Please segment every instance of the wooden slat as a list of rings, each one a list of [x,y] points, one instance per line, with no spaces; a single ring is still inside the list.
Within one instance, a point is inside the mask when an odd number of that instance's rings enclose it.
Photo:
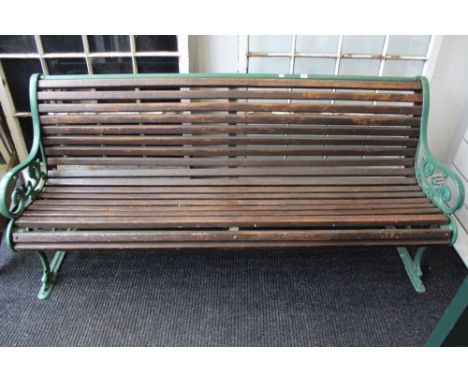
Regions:
[[[351,159],[347,158],[337,159],[324,158],[316,159],[308,159],[286,158],[276,159],[254,158],[244,159],[240,158],[236,159],[230,158],[162,158],[140,157],[112,157],[108,158],[102,157],[53,157],[48,159],[49,165],[122,165],[139,165],[146,166],[150,165],[169,166],[173,166],[228,167],[279,167],[288,165],[297,167],[304,166],[378,166],[396,166],[413,165],[414,159],[410,158],[365,158]]]
[[[129,229],[142,229],[196,227],[228,227],[232,226],[241,227],[324,227],[328,226],[341,227],[381,226],[394,225],[419,225],[448,224],[448,218],[442,214],[396,215],[385,216],[363,216],[359,215],[349,216],[338,215],[334,216],[259,216],[251,217],[247,216],[239,217],[235,216],[223,217],[214,216],[206,217],[149,217],[125,219],[119,217],[93,218],[95,219],[64,217],[19,217],[16,222],[16,226],[20,228],[59,228],[82,229],[90,228],[101,229],[116,229],[120,228]]]
[[[171,100],[194,99],[250,99],[313,100],[337,100],[360,101],[403,102],[422,102],[422,94],[361,92],[357,91],[352,92],[314,91],[283,91],[235,90],[167,90],[157,91],[151,90],[109,91],[38,91],[38,100],[42,101],[49,100],[133,100],[137,99],[146,100],[160,100],[164,99]]]
[[[42,124],[80,124],[99,123],[103,124],[108,123],[231,123],[302,124],[311,124],[358,125],[389,126],[419,126],[421,120],[415,117],[401,116],[339,116],[309,113],[293,114],[284,115],[284,114],[263,113],[230,115],[216,114],[123,114],[117,113],[113,114],[102,114],[56,115],[43,115],[39,118]]]
[[[120,124],[118,125],[46,125],[42,127],[44,135],[74,135],[107,134],[111,135],[146,134],[162,135],[179,134],[193,134],[197,135],[212,134],[283,134],[324,135],[353,135],[400,136],[419,137],[419,128],[399,127],[365,127],[343,126],[295,126],[273,125],[130,125]]]
[[[262,185],[377,185],[392,184],[396,185],[415,184],[416,179],[408,177],[396,177],[392,178],[386,177],[371,177],[363,178],[353,177],[349,178],[341,177],[334,178],[328,177],[278,177],[252,178],[245,177],[232,179],[227,178],[189,179],[167,178],[108,178],[104,179],[94,178],[51,178],[47,180],[47,184],[58,186],[62,185],[101,186],[124,186],[128,185],[143,186],[180,186],[215,185],[233,185],[237,186],[244,185],[253,185],[257,186]]]
[[[287,241],[296,241],[347,240],[352,241],[381,239],[386,240],[425,239],[445,239],[450,238],[451,232],[447,229],[439,229],[426,228],[424,229],[374,229],[360,230],[356,229],[340,230],[297,230],[293,231],[277,230],[264,230],[232,232],[228,231],[216,232],[183,231],[147,232],[109,231],[53,232],[15,232],[12,239],[16,243],[43,243],[54,242],[71,243],[88,242],[92,243],[113,242],[148,242],[225,241],[272,241],[276,242]]]
[[[195,194],[206,193],[220,194],[225,193],[251,193],[260,194],[274,192],[338,192],[342,191],[351,192],[384,192],[421,191],[418,185],[412,185],[394,186],[390,185],[388,186],[291,186],[235,187],[201,187],[185,187],[183,186],[175,188],[171,187],[153,187],[149,186],[123,187],[82,187],[78,186],[68,187],[65,186],[59,187],[48,186],[44,187],[43,192],[48,193],[63,193],[67,194],[74,193],[119,193],[142,194],[148,193],[152,194],[161,193],[170,194],[174,192],[181,193]]]
[[[313,203],[293,204],[283,200],[281,205],[277,199],[277,204],[264,205],[254,204],[235,204],[231,205],[226,203],[222,204],[188,205],[183,204],[179,206],[174,204],[165,205],[143,204],[137,205],[133,204],[127,205],[125,203],[110,205],[84,205],[69,203],[52,205],[53,200],[47,200],[50,204],[43,204],[37,203],[29,207],[23,214],[36,213],[71,213],[76,212],[89,213],[101,213],[105,214],[110,213],[153,213],[157,214],[186,212],[202,214],[206,212],[238,212],[242,211],[247,212],[256,212],[260,211],[281,213],[283,211],[332,211],[336,212],[343,211],[354,211],[358,210],[365,214],[376,209],[390,211],[407,209],[418,209],[427,211],[435,209],[434,212],[438,212],[438,208],[430,203],[423,203],[419,202],[411,203],[402,203],[397,200],[392,201],[391,205],[380,203],[374,206],[366,204],[330,204],[331,200],[324,200],[321,204]],[[354,201],[348,200],[349,203]],[[318,200],[310,200],[314,202]]]
[[[188,216],[196,217],[201,215],[205,217],[210,216],[276,216],[280,214],[283,216],[325,216],[338,215],[342,216],[355,215],[395,215],[434,214],[439,212],[438,208],[434,207],[416,208],[370,209],[366,211],[356,209],[343,211],[327,210],[284,210],[280,211],[274,210],[253,210],[249,211],[241,210],[220,210],[194,211],[181,209],[177,211],[155,211],[151,210],[141,211],[103,211],[99,210],[87,211],[80,210],[76,211],[72,210],[63,211],[37,210],[28,211],[24,212],[22,216],[27,217],[87,217],[91,218],[100,217],[120,217],[128,219],[135,217],[154,217],[165,216],[170,217],[179,216],[190,217]]]
[[[98,193],[82,194],[78,194],[42,193],[38,196],[42,199],[102,199],[119,200],[123,201],[128,200],[163,200],[186,199],[213,199],[217,200],[226,199],[259,199],[258,195],[252,194],[224,193],[226,194],[209,194],[207,193],[194,195],[175,192],[171,194],[128,194],[124,193],[120,194],[116,193],[108,194]],[[368,198],[377,195],[374,193],[369,193],[365,192],[359,193],[346,192],[324,193],[273,193],[261,194],[264,199],[283,199],[287,200],[294,199],[319,199],[323,200],[330,199],[359,199]],[[390,199],[403,198],[420,197],[424,195],[421,191],[416,191],[412,192],[389,192],[391,193],[382,192],[378,194],[379,198],[386,198]]]
[[[434,212],[440,211],[432,204],[418,201],[411,203],[403,203],[399,200],[392,200],[392,203],[379,203],[375,205],[364,204],[362,199],[353,200],[348,198],[347,204],[334,204],[333,200],[327,199],[320,204],[313,199],[308,203],[297,204],[284,200],[279,203],[279,200],[269,199],[270,203],[276,201],[276,204],[254,204],[259,201],[248,199],[249,202],[255,202],[249,204],[227,203],[226,199],[221,199],[216,203],[211,204],[207,202],[203,205],[177,205],[171,202],[167,206],[160,202],[158,206],[148,202],[148,206],[131,204],[127,205],[126,201],[122,201],[121,205],[93,205],[81,204],[73,199],[69,199],[69,206],[63,203],[52,205],[53,200],[49,199],[47,204],[38,202],[26,210],[25,214],[38,212],[41,213],[68,213],[81,212],[85,213],[89,212],[98,214],[115,213],[125,213],[129,214],[148,213],[161,214],[185,212],[193,214],[203,214],[206,212],[248,212],[254,211],[267,213],[272,212],[279,213],[282,211],[306,211],[310,212],[331,211],[335,213],[351,211],[360,211],[364,215],[375,210],[387,211],[416,209],[426,211],[435,209]],[[357,200],[360,203],[352,203]],[[85,198],[80,201],[86,201]]]
[[[231,207],[240,208],[241,206],[246,208],[255,207],[255,208],[264,206],[270,208],[286,207],[291,209],[297,206],[303,208],[322,208],[326,209],[339,207],[343,209],[358,208],[372,208],[385,206],[389,206],[389,199],[375,197],[366,199],[358,200],[352,199],[322,200],[271,200],[262,198],[257,200],[241,199],[243,200],[214,200],[192,199],[156,200],[127,200],[124,202],[121,200],[108,200],[76,199],[56,200],[38,199],[27,209],[37,209],[42,207],[59,209],[63,207],[68,208],[78,207],[81,208],[116,208],[131,209],[142,205],[146,208],[174,207],[182,207],[193,208],[198,207],[211,209]],[[431,202],[425,197],[421,198],[406,198],[396,199],[392,201],[391,205],[397,207],[408,206],[412,207],[421,206],[432,206]]]
[[[114,178],[141,177],[184,177],[193,176],[215,177],[244,176],[248,177],[257,176],[273,176],[277,177],[282,176],[397,176],[414,175],[414,169],[410,168],[390,168],[340,167],[299,168],[291,167],[259,168],[251,167],[253,168],[233,168],[211,169],[124,169],[113,170],[111,169],[99,170],[51,170],[47,173],[49,178]]]
[[[148,147],[123,146],[115,147],[99,147],[79,146],[65,147],[56,146],[45,148],[46,156],[72,155],[78,156],[114,155],[119,156],[134,156],[138,155],[159,156],[184,156],[186,155],[198,157],[223,156],[280,156],[284,155],[295,156],[321,156],[325,155],[334,156],[405,156],[412,157],[415,153],[415,148],[384,148],[351,146],[351,147],[338,146],[330,147],[307,146],[295,147],[273,147],[269,146],[254,148],[249,147],[245,148],[233,147],[214,148],[172,147],[160,147],[156,146]]]
[[[342,105],[343,104],[293,103],[286,104],[275,102],[176,102],[151,102],[147,103],[75,103],[65,104],[61,103],[49,104],[39,103],[39,112],[53,112],[57,113],[84,112],[157,112],[180,111],[237,111],[290,112],[347,113],[380,114],[421,115],[422,109],[420,106],[369,105],[358,105],[354,104]]]
[[[38,84],[39,88],[77,88],[90,87],[94,88],[99,87],[167,87],[180,86],[187,87],[191,86],[214,87],[271,87],[278,88],[282,87],[315,88],[329,88],[383,90],[421,90],[421,83],[418,81],[397,81],[353,80],[297,79],[275,78],[276,79],[260,78],[173,78],[139,78],[117,79],[95,79],[97,78],[67,80],[63,79],[45,80],[39,80]]]
[[[168,136],[129,136],[125,135],[117,136],[84,136],[61,136],[45,137],[42,142],[46,145],[147,145],[192,145],[197,146],[202,145],[206,146],[219,145],[325,145],[354,145],[401,146],[416,147],[418,140],[417,138],[401,138],[379,137],[375,138],[359,137],[333,138],[325,138],[305,136],[295,137],[275,136],[271,136],[227,137],[214,136],[194,137]]]
[[[273,241],[265,241],[251,242],[247,241],[241,242],[156,242],[139,243],[137,242],[115,243],[49,243],[15,244],[15,251],[22,251],[83,250],[107,250],[142,249],[180,249],[185,248],[189,249],[202,248],[225,248],[229,249],[236,248],[276,248],[280,247],[284,248],[305,247],[348,247],[355,246],[360,247],[367,246],[371,247],[388,246],[419,246],[450,245],[450,239],[421,239],[399,240],[383,240],[342,241],[283,241],[279,242]]]

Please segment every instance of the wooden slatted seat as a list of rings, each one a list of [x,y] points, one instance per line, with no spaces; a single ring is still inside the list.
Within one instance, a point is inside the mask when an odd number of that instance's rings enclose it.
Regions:
[[[32,154],[25,166],[30,185],[13,197],[13,207],[4,206],[2,212],[12,219],[9,228],[10,245],[17,251],[38,251],[44,264],[47,260],[43,251],[59,251],[52,270],[44,269],[51,275],[56,275],[64,250],[129,248],[264,247],[393,245],[398,247],[413,284],[420,292],[424,288],[418,276],[420,252],[413,262],[405,246],[449,245],[455,236],[450,214],[457,208],[462,189],[455,175],[428,155],[425,131],[427,120],[427,86],[424,79],[321,77],[317,78],[281,77],[166,75],[126,76],[34,76],[31,81],[32,108],[36,131]],[[48,295],[53,283],[52,276],[43,286],[42,296]],[[17,177],[18,170],[4,184]]]

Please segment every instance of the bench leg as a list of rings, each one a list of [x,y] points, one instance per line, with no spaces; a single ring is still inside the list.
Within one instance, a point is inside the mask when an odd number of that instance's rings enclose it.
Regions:
[[[57,280],[59,271],[64,259],[66,252],[64,251],[57,251],[54,256],[50,264],[47,255],[43,252],[37,252],[38,255],[43,268],[43,272],[41,280],[42,284],[41,288],[38,294],[38,299],[46,299],[50,294]]]
[[[414,260],[406,247],[397,247],[397,250],[403,262],[406,271],[413,286],[418,293],[424,293],[426,289],[421,279],[422,275],[421,264],[422,258],[425,252],[426,247],[419,247],[414,258]]]

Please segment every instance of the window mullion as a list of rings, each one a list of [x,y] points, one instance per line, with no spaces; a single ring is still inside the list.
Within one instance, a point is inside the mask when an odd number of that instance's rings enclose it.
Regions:
[[[335,69],[334,74],[338,76],[340,68],[342,53],[343,35],[340,35],[339,37],[337,50],[336,57]]]
[[[47,63],[44,57],[44,52],[41,37],[38,35],[34,35],[35,45],[36,43],[36,48],[38,53],[39,59],[43,73],[47,75],[48,74],[49,74]]]
[[[296,46],[297,35],[292,35],[291,48],[290,57],[290,61],[289,74],[293,74],[294,72],[295,64]]]
[[[88,74],[93,74],[93,70],[90,56],[89,55],[90,53],[88,40],[87,35],[82,35],[82,40],[85,56],[86,63],[88,72]]]
[[[138,73],[138,69],[136,59],[135,52],[136,54],[136,48],[135,37],[134,35],[130,35],[130,45],[131,53],[133,73],[136,74]]]
[[[389,39],[389,35],[386,35],[385,37],[383,49],[382,54],[381,63],[380,61],[379,71],[378,75],[381,76],[383,75],[383,72],[386,60],[388,48]]]

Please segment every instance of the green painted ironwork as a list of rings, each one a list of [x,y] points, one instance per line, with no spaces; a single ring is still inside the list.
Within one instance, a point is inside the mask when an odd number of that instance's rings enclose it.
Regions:
[[[427,128],[429,115],[430,97],[429,83],[426,77],[418,77],[422,84],[423,102],[423,106],[420,131],[420,138],[417,149],[415,167],[417,181],[421,189],[431,201],[443,211],[448,216],[450,221],[447,227],[451,229],[452,233],[451,243],[453,244],[456,240],[457,236],[457,227],[455,222],[451,215],[463,205],[465,194],[463,184],[461,180],[455,172],[436,160],[429,148],[427,137]],[[452,184],[451,188],[448,183]],[[455,196],[452,192],[455,191]]]
[[[426,247],[419,247],[413,260],[409,251],[406,247],[397,247],[397,250],[402,260],[407,274],[415,290],[419,293],[424,293],[426,289],[421,279],[422,275],[421,264],[422,259],[426,249]]]
[[[64,260],[66,252],[64,251],[57,251],[54,256],[51,262],[49,263],[47,255],[43,252],[40,251],[36,253],[39,257],[41,264],[43,268],[43,272],[41,280],[42,285],[40,290],[38,294],[38,299],[46,299],[50,294],[53,289],[58,278],[59,272]]]
[[[40,74],[35,74],[31,77],[29,92],[33,123],[33,134],[34,132],[32,147],[27,159],[6,173],[0,182],[0,212],[6,217],[10,219],[15,220],[35,198],[42,189],[45,183],[47,175],[47,164],[44,149],[42,145],[37,101],[37,82]],[[24,181],[17,185],[19,177],[22,176]],[[8,190],[14,187],[11,195],[8,195]],[[8,241],[11,246],[11,236]]]

